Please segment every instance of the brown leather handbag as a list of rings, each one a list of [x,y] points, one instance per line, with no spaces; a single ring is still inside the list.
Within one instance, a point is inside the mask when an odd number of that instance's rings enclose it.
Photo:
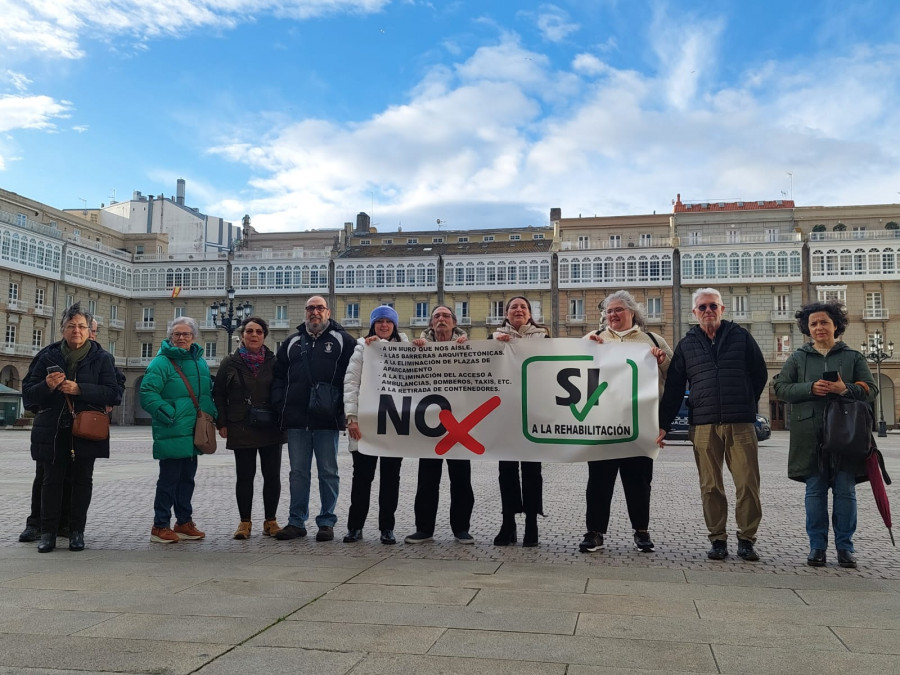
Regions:
[[[215,421],[213,417],[201,409],[197,398],[189,382],[181,369],[173,359],[169,358],[170,362],[182,379],[196,409],[197,415],[194,427],[193,442],[195,447],[203,454],[211,454],[216,452],[217,446],[216,430]]]
[[[105,411],[90,410],[92,409],[75,412],[73,403],[70,397],[66,395],[66,399],[69,411],[73,418],[71,432],[73,436],[87,440],[96,441],[108,440],[110,429],[109,418]]]

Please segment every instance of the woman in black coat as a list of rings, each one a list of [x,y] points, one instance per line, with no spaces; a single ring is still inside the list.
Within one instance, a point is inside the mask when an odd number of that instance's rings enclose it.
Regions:
[[[281,491],[280,472],[284,434],[279,429],[270,405],[270,395],[276,355],[263,344],[269,332],[267,321],[257,317],[251,317],[243,321],[240,328],[241,345],[235,353],[225,357],[219,367],[212,393],[218,411],[217,422],[220,436],[227,439],[226,447],[234,451],[237,480],[235,489],[240,523],[232,538],[241,540],[249,538],[251,528],[251,517],[257,452],[263,479],[263,499],[265,519],[263,525],[263,535],[274,536],[280,529],[276,520],[276,513]],[[269,421],[251,416],[251,408],[268,410]]]
[[[93,441],[74,436],[71,432],[73,418],[65,399],[70,398],[76,413],[85,410],[105,411],[106,407],[120,404],[120,391],[113,362],[109,354],[89,338],[92,316],[77,303],[64,312],[61,323],[63,340],[50,345],[34,358],[23,383],[23,401],[27,410],[36,413],[31,436],[31,453],[34,460],[42,464],[43,478],[41,497],[41,535],[38,552],[49,552],[55,550],[64,479],[68,468],[72,473],[69,550],[78,551],[84,550],[84,530],[92,493],[92,477],[95,458],[109,458],[109,439]]]

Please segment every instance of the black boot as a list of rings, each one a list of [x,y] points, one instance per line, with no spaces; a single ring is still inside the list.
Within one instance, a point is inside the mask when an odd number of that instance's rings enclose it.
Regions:
[[[503,514],[503,522],[500,531],[493,541],[495,546],[508,546],[516,543],[517,539],[515,518],[514,514]]]
[[[84,550],[84,541],[83,532],[79,531],[72,530],[70,533],[69,542],[69,551],[80,551]]]
[[[56,543],[56,532],[51,533],[42,533],[37,549],[39,553],[51,552],[55,549]]]
[[[533,513],[531,514],[526,514],[525,523],[525,528],[523,538],[523,547],[535,547],[539,545],[538,536],[537,515]]]

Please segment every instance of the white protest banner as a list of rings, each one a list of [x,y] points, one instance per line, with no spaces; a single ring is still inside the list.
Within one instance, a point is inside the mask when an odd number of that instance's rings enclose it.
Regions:
[[[359,403],[360,451],[372,455],[466,459],[574,462],[635,456],[657,457],[658,411],[658,373],[656,359],[650,354],[649,345],[629,343],[605,343],[563,338],[559,339],[428,343],[420,348],[409,343],[375,342],[365,348]]]

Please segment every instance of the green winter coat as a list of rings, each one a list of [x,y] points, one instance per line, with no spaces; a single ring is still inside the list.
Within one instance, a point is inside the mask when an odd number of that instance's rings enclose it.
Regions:
[[[822,428],[827,397],[812,395],[812,384],[820,379],[825,371],[838,371],[848,390],[847,396],[872,403],[877,395],[877,386],[863,355],[839,340],[826,356],[821,355],[810,343],[804,344],[789,357],[781,371],[774,379],[774,390],[778,399],[791,404],[790,415],[790,439],[788,463],[788,478],[802,482],[819,472],[817,448],[819,432]],[[865,467],[861,464],[851,470],[857,477],[857,483],[865,479]]]
[[[178,364],[193,389],[202,410],[216,418],[217,411],[211,395],[211,379],[208,367],[203,357],[203,348],[194,342],[188,350],[175,347],[164,339],[156,357],[151,361],[141,382],[140,395],[141,406],[152,416],[153,456],[156,460],[188,458],[200,453],[193,444],[193,434],[196,417],[196,409],[183,381],[168,358],[172,359]]]

